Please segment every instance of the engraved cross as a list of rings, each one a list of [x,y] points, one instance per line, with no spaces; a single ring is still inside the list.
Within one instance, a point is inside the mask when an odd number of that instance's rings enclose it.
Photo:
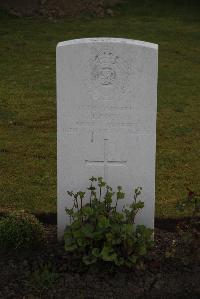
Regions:
[[[103,166],[104,170],[104,180],[107,181],[108,177],[108,167],[113,166],[127,166],[127,161],[123,160],[124,161],[110,160],[108,158],[108,148],[107,143],[108,139],[104,139],[104,159],[100,160],[85,160],[86,165],[91,166]]]

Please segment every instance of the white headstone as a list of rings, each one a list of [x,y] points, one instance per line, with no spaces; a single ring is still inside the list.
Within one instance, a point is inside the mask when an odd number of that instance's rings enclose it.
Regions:
[[[58,43],[57,50],[57,164],[58,170],[57,174],[58,180],[58,235],[61,237],[68,221],[65,211],[66,206],[71,207],[71,198],[67,198],[67,190],[84,191],[88,185],[88,181],[91,176],[102,176],[110,186],[115,187],[121,185],[126,193],[126,204],[132,202],[134,187],[142,186],[142,199],[145,203],[145,207],[137,219],[137,223],[143,224],[153,228],[154,224],[155,189],[155,169],[156,135],[157,85],[157,70],[158,48],[156,44],[132,40],[115,38],[85,38]]]

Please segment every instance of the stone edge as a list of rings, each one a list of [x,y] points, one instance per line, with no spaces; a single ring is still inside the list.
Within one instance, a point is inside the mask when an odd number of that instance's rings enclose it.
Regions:
[[[86,44],[93,43],[101,43],[105,42],[116,43],[121,43],[130,45],[134,45],[144,47],[151,48],[157,50],[158,50],[158,44],[136,40],[121,38],[116,38],[102,37],[100,38],[88,38],[76,39],[60,42],[57,44],[57,48],[70,45]]]

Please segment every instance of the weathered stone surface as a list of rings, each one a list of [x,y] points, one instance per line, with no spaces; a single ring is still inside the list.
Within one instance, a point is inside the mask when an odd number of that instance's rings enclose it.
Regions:
[[[133,189],[139,185],[143,188],[142,199],[145,203],[145,208],[137,218],[137,223],[141,223],[154,228],[155,177],[156,127],[157,85],[157,45],[134,40],[111,38],[92,38],[67,41],[59,43],[57,47],[57,105],[58,119],[57,123],[58,137],[58,150],[57,154],[58,164],[58,228],[60,237],[68,220],[65,213],[65,206],[70,207],[71,199],[67,199],[66,190],[84,190],[88,183],[88,179],[92,176],[102,176],[111,187],[122,185],[126,193],[126,203],[130,203],[132,199]]]

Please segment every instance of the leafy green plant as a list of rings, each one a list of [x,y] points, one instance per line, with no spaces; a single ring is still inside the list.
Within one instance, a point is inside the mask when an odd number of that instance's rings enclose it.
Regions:
[[[58,273],[54,272],[54,270],[51,264],[50,263],[46,263],[46,264],[37,265],[39,266],[32,272],[31,273],[27,282],[27,286],[32,289],[33,294],[38,296],[42,296],[48,290],[53,288],[56,282],[59,277]]]
[[[67,208],[66,211],[70,218],[70,224],[66,228],[64,236],[65,246],[65,251],[77,253],[82,257],[82,261],[87,265],[102,261],[110,262],[118,266],[124,265],[128,267],[141,263],[149,250],[153,246],[152,235],[152,230],[142,225],[135,225],[135,218],[138,212],[144,207],[144,203],[138,199],[141,193],[142,188],[136,188],[132,202],[129,207],[124,206],[121,212],[117,211],[118,202],[124,199],[125,195],[121,186],[117,186],[117,191],[114,192],[113,189],[104,182],[102,177],[92,177],[88,188],[89,192],[89,199],[87,203],[83,203],[87,192],[80,191],[76,193],[72,191],[68,191],[68,195],[72,198],[73,202],[72,208]]]
[[[7,217],[0,218],[0,248],[5,249],[10,248],[15,249],[19,249],[23,248],[26,249],[35,247],[41,244],[43,239],[44,231],[42,224],[39,222],[35,216],[24,211],[18,211],[10,213]]]
[[[200,224],[198,216],[200,215],[200,195],[197,193],[187,188],[188,193],[186,198],[178,201],[176,207],[179,212],[184,212],[185,210],[190,211],[191,216],[189,221],[185,221],[177,225],[178,240],[173,240],[170,248],[166,252],[166,257],[174,258],[178,258],[183,264],[188,265],[196,261],[200,260],[200,235],[199,226]]]

